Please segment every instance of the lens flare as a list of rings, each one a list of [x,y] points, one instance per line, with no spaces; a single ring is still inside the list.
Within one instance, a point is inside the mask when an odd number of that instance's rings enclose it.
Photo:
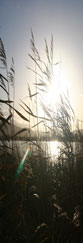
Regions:
[[[30,155],[31,154],[30,147],[28,147],[19,165],[16,172],[16,177],[19,176],[22,171],[26,158],[28,154]]]

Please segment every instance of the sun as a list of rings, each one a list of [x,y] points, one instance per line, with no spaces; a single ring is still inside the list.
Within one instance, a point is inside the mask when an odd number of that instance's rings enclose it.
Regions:
[[[48,93],[48,98],[49,106],[50,104],[53,108],[55,105],[56,104],[59,102],[60,96],[60,89],[59,85],[54,81],[56,80],[53,80],[49,88]]]
[[[49,105],[53,108],[55,108],[57,105],[58,104],[60,103],[60,97],[64,95],[64,94],[66,95],[68,87],[67,89],[67,76],[65,72],[64,73],[64,69],[63,71],[62,69],[60,73],[60,67],[58,67],[54,69],[53,72],[52,78],[50,83],[48,87],[48,91],[46,96],[45,99],[45,105]]]
[[[39,109],[38,111],[40,116],[43,116],[43,113],[45,116],[45,114],[42,104],[44,105],[44,109],[46,106],[47,110],[49,108],[51,108],[52,111],[57,112],[59,108],[59,106],[61,103],[61,97],[63,98],[68,96],[69,92],[69,81],[68,76],[69,76],[67,72],[64,68],[60,68],[60,67],[58,64],[53,71],[53,74],[51,79],[46,88],[46,92],[42,93],[41,97],[39,104]]]

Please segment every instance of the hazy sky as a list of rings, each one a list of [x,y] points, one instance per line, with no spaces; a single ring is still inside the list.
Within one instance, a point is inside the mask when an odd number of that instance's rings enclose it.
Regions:
[[[0,0],[0,35],[3,41],[5,48],[9,66],[11,62],[11,57],[13,56],[15,62],[16,80],[16,102],[19,103],[19,99],[25,97],[27,94],[27,82],[31,83],[32,81],[29,76],[26,66],[30,64],[29,63],[28,52],[30,52],[30,26],[33,30],[37,46],[40,52],[43,53],[45,48],[44,43],[44,38],[45,36],[49,44],[50,38],[52,32],[54,37],[55,58],[55,62],[61,60],[62,64],[62,69],[64,73],[64,78],[66,79],[67,85],[69,88],[70,98],[75,112],[79,119],[83,119],[83,110],[82,112],[83,104],[83,0],[22,0]]]

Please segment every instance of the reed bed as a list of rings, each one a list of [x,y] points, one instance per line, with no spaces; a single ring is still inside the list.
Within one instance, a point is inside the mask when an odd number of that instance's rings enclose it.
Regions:
[[[42,94],[48,92],[48,85],[51,81],[53,73],[53,35],[51,38],[50,50],[45,38],[45,50],[47,59],[47,63],[41,59],[40,55],[36,47],[33,33],[31,29],[31,46],[32,52],[29,56],[35,65],[35,69],[33,70],[29,67],[30,70],[35,73],[35,92],[31,93],[30,87],[28,84],[28,95],[30,100],[28,105],[22,99],[20,105],[26,115],[24,115],[14,107],[15,91],[15,76],[14,63],[13,58],[10,70],[8,73],[7,60],[3,43],[0,38],[0,61],[6,70],[6,76],[0,72],[0,88],[5,92],[5,98],[0,100],[0,133],[2,133],[0,147],[0,237],[1,241],[16,242],[22,241],[30,243],[36,242],[37,243],[47,242],[54,243],[74,243],[83,242],[83,137],[82,133],[78,128],[76,134],[73,133],[72,128],[72,122],[74,122],[74,113],[68,98],[64,95],[60,95],[60,103],[57,110],[53,110],[51,106],[44,104],[44,99],[42,98]],[[54,164],[49,157],[42,149],[41,145],[38,141],[40,137],[40,124],[42,124],[45,134],[50,131],[52,136],[56,136],[56,130],[58,134],[58,139],[65,145],[61,149],[57,160]],[[18,151],[14,151],[13,141],[17,136],[28,130],[31,141],[31,129],[37,129],[35,131],[37,137],[36,148],[36,154],[29,150],[27,152],[22,159]],[[14,129],[14,111],[22,119],[27,121],[28,129],[24,128],[15,133]],[[43,116],[40,116],[38,110],[38,100],[39,102],[38,94],[41,98],[41,105],[43,109]],[[4,118],[4,105],[8,106],[8,116]],[[13,85],[13,96],[10,100],[10,89],[9,89],[11,82]],[[12,139],[12,149],[8,146],[6,141],[8,141]],[[34,113],[31,107],[34,107],[34,98],[36,102],[36,108]],[[34,123],[32,128],[31,117],[33,118]],[[11,134],[8,133],[8,126],[10,128]],[[34,140],[30,142],[34,145]],[[73,142],[75,142],[75,147],[73,146]],[[56,62],[55,66],[59,64]]]

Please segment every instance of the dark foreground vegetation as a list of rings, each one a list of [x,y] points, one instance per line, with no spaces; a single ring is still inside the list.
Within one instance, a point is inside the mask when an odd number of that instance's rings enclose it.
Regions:
[[[27,130],[24,128],[16,134],[14,133],[13,112],[15,111],[20,117],[28,122],[28,119],[15,109],[14,104],[14,98],[13,100],[13,105],[9,105],[12,103],[10,99],[9,90],[8,76],[6,77],[0,73],[0,81],[1,87],[7,95],[7,99],[3,100],[1,98],[0,103],[8,106],[9,112],[8,116],[5,119],[3,110],[1,104],[0,117],[0,131],[4,137],[0,144],[0,242],[15,242],[42,243],[83,243],[83,141],[81,132],[77,129],[77,134],[79,139],[79,143],[75,142],[74,147],[71,139],[72,133],[72,118],[74,115],[68,99],[64,95],[64,99],[61,95],[61,101],[57,114],[47,107],[43,104],[44,111],[47,116],[44,121],[45,124],[49,119],[51,131],[53,128],[53,134],[55,134],[57,127],[64,145],[61,149],[57,160],[53,163],[50,158],[46,156],[38,142],[36,144],[36,154],[30,151],[25,159],[25,163],[21,162],[21,157],[18,150],[14,150],[13,139],[19,134]],[[5,66],[7,75],[8,75],[6,57],[4,47],[2,42],[0,39],[0,58],[3,65]],[[11,135],[12,147],[8,146],[7,141],[8,125],[11,129]],[[14,63],[12,59],[11,71],[9,73],[12,83],[14,80]],[[49,59],[49,54],[47,44],[45,41],[48,60],[52,65],[52,50],[53,40],[51,40],[51,62]],[[27,105],[25,104],[27,110],[27,114],[35,116]],[[32,33],[32,43],[35,51],[35,55],[39,55],[35,48],[34,39]],[[49,79],[47,66],[45,74]],[[20,163],[25,166],[20,167]],[[39,119],[37,114],[35,118]],[[39,122],[37,119],[37,128]],[[36,57],[36,66],[37,62],[38,59]],[[49,130],[48,124],[46,123],[47,126]],[[7,85],[5,86],[6,81]]]
[[[20,240],[24,240],[24,242],[76,242],[83,242],[83,154],[80,150],[74,154],[68,155],[66,159],[59,158],[57,164],[49,163],[49,159],[44,157],[39,151],[36,157],[34,154],[30,154],[26,160],[24,167],[21,173],[16,174],[18,166],[20,162],[20,157],[18,157],[18,154],[14,154],[9,153],[5,147],[0,156],[0,238],[2,243],[5,239],[8,242],[17,242]]]

